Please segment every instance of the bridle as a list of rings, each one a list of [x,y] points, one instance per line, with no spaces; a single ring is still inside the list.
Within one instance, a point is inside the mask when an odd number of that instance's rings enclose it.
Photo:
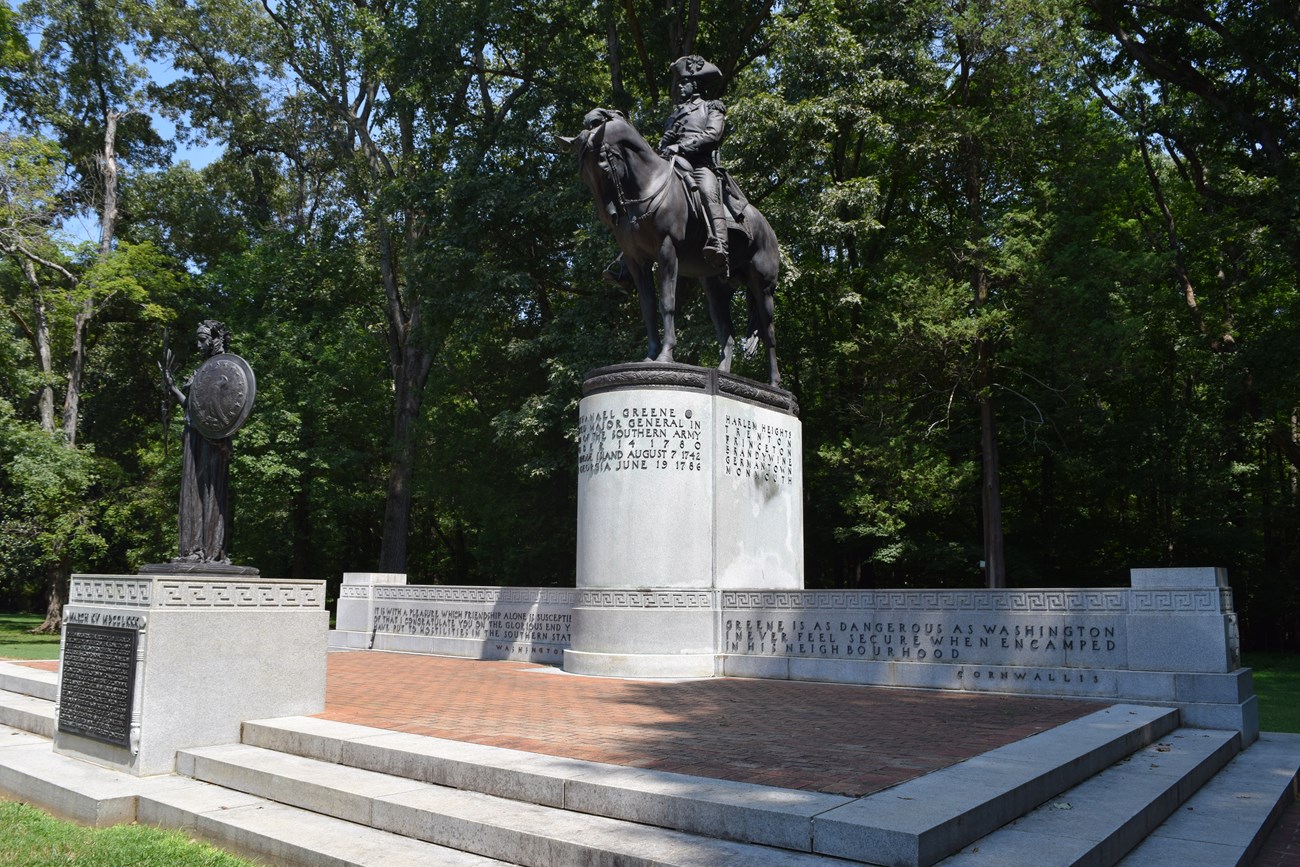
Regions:
[[[606,125],[615,118],[623,117],[616,112],[602,111],[602,122],[590,128],[591,132],[584,143],[581,157],[585,157],[598,146],[596,161],[609,180],[615,195],[614,203],[617,214],[626,221],[630,230],[637,231],[642,220],[653,215],[661,203],[661,199],[675,173],[671,166],[649,192],[638,198],[628,198],[623,189],[623,178],[626,174],[627,161],[621,152],[609,146],[605,139]],[[638,213],[631,213],[631,206],[641,206]],[[614,163],[620,163],[624,169],[620,172]]]

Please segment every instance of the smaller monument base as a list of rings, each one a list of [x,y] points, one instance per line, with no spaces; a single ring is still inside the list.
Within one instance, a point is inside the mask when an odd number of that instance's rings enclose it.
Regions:
[[[140,776],[173,772],[177,750],[239,741],[242,722],[252,719],[319,713],[324,709],[327,614],[324,608],[324,582],[241,580],[213,574],[143,575],[73,575],[60,652],[60,684],[54,750]]]

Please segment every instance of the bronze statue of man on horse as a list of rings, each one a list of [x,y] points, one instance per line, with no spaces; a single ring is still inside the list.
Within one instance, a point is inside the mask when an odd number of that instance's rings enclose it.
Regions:
[[[667,121],[658,149],[650,146],[620,112],[599,108],[586,114],[583,131],[574,138],[560,138],[578,154],[580,174],[595,198],[600,219],[612,230],[623,254],[609,268],[606,275],[621,282],[628,277],[637,290],[648,337],[647,361],[671,361],[675,343],[676,282],[679,275],[698,278],[704,289],[721,348],[719,370],[730,372],[735,342],[729,302],[735,285],[746,286],[750,320],[744,348],[752,352],[760,341],[767,347],[769,383],[779,385],[773,318],[775,289],[780,262],[777,240],[765,218],[749,204],[719,164],[718,153],[725,131],[725,108],[720,100],[709,98],[723,78],[717,67],[697,55],[687,55],[672,63],[673,91],[679,102]],[[656,304],[653,268],[658,265],[659,290]]]

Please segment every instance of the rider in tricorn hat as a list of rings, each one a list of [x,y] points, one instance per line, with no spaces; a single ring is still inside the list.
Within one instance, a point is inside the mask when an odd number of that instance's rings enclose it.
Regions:
[[[720,100],[706,98],[721,83],[722,74],[718,67],[697,55],[688,55],[675,60],[671,67],[673,77],[672,90],[679,103],[666,122],[663,136],[659,145],[660,154],[670,160],[680,156],[689,164],[703,201],[709,213],[710,236],[703,251],[704,258],[710,265],[725,270],[727,266],[727,224],[719,179],[716,171],[717,153],[725,131],[725,107]]]

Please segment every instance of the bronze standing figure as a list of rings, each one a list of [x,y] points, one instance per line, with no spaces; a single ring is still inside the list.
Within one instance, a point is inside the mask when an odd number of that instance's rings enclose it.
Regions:
[[[182,389],[174,384],[170,352],[162,367],[165,382],[174,400],[185,409],[179,519],[179,555],[172,562],[229,565],[228,551],[231,524],[229,502],[229,470],[231,454],[231,436],[246,420],[254,401],[256,386],[252,370],[243,359],[228,352],[230,332],[221,322],[206,320],[197,327],[197,345],[204,360]]]

